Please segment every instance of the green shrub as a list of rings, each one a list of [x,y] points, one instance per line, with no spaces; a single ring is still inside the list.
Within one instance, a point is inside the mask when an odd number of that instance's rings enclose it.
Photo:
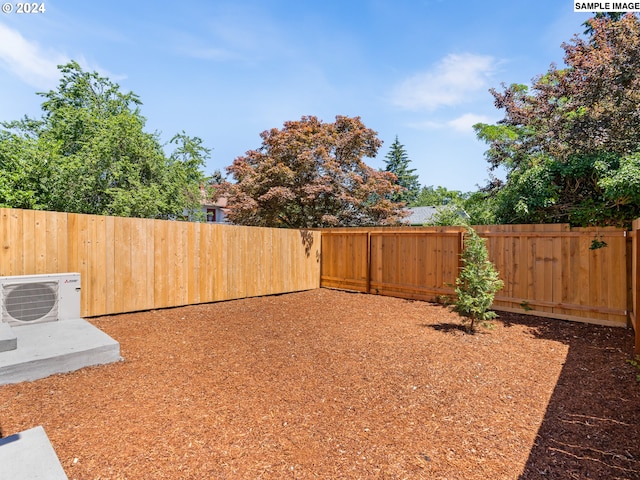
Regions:
[[[454,309],[468,320],[467,330],[471,333],[475,332],[476,321],[486,321],[496,317],[495,312],[489,310],[493,302],[495,293],[501,289],[504,285],[493,265],[489,260],[485,239],[481,238],[471,227],[467,227],[462,255],[463,267],[457,279],[455,292],[457,296]]]

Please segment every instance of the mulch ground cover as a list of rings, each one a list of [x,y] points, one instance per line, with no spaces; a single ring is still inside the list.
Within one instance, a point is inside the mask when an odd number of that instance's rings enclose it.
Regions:
[[[640,479],[640,385],[636,380],[637,369],[627,362],[632,353],[633,331],[506,313],[475,335],[463,332],[459,316],[442,306],[393,298],[320,289],[306,292],[89,319],[119,342],[124,361],[0,388],[0,437],[43,425],[70,479],[528,479]]]

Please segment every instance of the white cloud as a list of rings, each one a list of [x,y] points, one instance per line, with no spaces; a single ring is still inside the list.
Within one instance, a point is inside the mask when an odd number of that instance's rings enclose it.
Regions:
[[[447,122],[447,125],[457,131],[463,133],[474,133],[473,126],[478,123],[493,123],[493,120],[488,117],[483,115],[479,115],[471,113],[468,113]]]
[[[43,50],[39,44],[25,39],[20,33],[0,23],[0,66],[17,76],[30,85],[39,88],[52,88],[60,76],[56,65],[67,63],[69,59],[65,56],[57,52]]]
[[[496,60],[492,57],[465,53],[463,54],[451,54],[445,57],[431,70],[417,74],[405,80],[395,87],[392,93],[392,102],[399,107],[410,110],[423,110],[432,111],[442,106],[454,106],[468,101],[471,95],[487,88],[489,84],[488,80],[496,65]]]
[[[484,115],[480,115],[472,113],[467,113],[451,120],[445,121],[427,120],[419,122],[414,122],[409,124],[410,127],[420,130],[436,130],[449,129],[459,133],[468,134],[475,134],[472,126],[478,123],[495,123],[496,120]]]

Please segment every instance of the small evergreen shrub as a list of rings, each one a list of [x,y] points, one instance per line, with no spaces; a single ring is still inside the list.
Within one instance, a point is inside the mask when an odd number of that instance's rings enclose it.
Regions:
[[[457,279],[455,292],[457,296],[454,309],[462,316],[468,319],[467,329],[470,334],[475,332],[476,321],[487,321],[497,317],[496,313],[489,310],[493,302],[495,295],[504,285],[493,265],[489,260],[485,239],[481,238],[471,227],[467,227],[467,232],[464,242],[464,249],[461,256],[463,267]]]

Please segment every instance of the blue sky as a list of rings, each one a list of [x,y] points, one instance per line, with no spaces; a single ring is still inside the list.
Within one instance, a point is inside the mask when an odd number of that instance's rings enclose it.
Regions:
[[[14,120],[26,115],[39,117],[42,99],[34,93],[56,88],[59,77],[56,65],[74,59],[86,70],[96,70],[142,98],[142,113],[147,119],[147,131],[158,131],[164,143],[180,131],[200,137],[212,152],[205,171],[206,175],[230,165],[234,158],[261,145],[260,132],[309,114],[331,123],[337,115],[360,116],[367,127],[374,129],[384,144],[377,157],[366,162],[379,169],[397,134],[423,184],[473,192],[487,180],[486,145],[477,140],[471,126],[478,121],[492,123],[502,118],[487,89],[506,83],[529,83],[533,77],[546,71],[552,62],[562,65],[562,44],[584,30],[582,24],[590,15],[574,12],[572,0],[346,0],[304,1],[252,0],[159,2],[155,1],[45,0],[45,14],[0,14],[0,120]]]

